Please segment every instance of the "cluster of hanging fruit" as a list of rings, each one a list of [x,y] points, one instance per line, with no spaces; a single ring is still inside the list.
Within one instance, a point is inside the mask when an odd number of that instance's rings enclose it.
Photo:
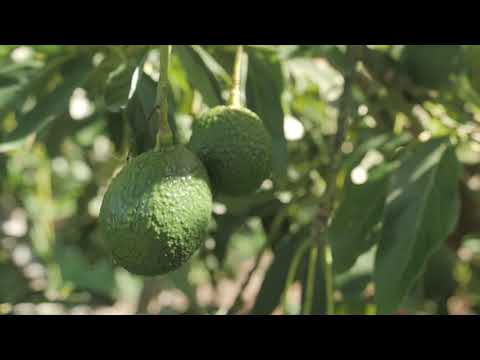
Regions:
[[[270,135],[259,116],[240,105],[240,72],[243,47],[239,46],[236,57],[231,98],[229,106],[218,106],[203,113],[193,124],[191,141],[186,145],[174,144],[167,136],[167,141],[159,141],[157,148],[131,159],[111,182],[103,201],[100,214],[100,225],[107,245],[115,261],[130,272],[146,276],[161,275],[180,268],[200,248],[206,236],[211,216],[213,195],[218,193],[237,197],[247,195],[257,190],[263,181],[270,175],[271,167],[272,148]],[[170,46],[162,48],[160,81],[168,85],[168,66]],[[161,110],[161,129],[168,133],[167,108],[166,96],[162,98]]]

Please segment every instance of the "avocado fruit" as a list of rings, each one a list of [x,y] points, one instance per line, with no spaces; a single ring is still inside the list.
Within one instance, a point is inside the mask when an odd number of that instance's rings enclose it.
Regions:
[[[173,271],[182,266],[200,247],[205,237],[211,216],[212,204],[212,196],[207,171],[196,155],[182,145],[174,145],[157,150],[146,152],[130,160],[112,181],[104,197],[100,212],[99,222],[107,246],[116,262],[130,272],[139,275],[149,276],[160,275]]]
[[[203,113],[193,124],[189,148],[193,150],[205,165],[210,176],[214,191],[229,196],[236,197],[253,193],[271,173],[272,153],[272,141],[269,133],[258,115],[244,107],[222,106],[217,106]]]

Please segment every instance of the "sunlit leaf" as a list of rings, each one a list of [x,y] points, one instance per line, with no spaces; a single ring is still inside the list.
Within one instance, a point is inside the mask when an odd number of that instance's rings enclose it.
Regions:
[[[271,314],[280,303],[282,295],[284,291],[290,266],[296,251],[310,231],[307,227],[298,232],[295,236],[279,244],[278,248],[275,249],[273,261],[266,273],[259,292],[256,298],[255,304],[250,314],[259,315],[266,315]]]
[[[423,269],[426,262],[433,252],[438,249],[455,227],[458,215],[459,206],[458,191],[459,165],[452,147],[448,144],[448,139],[440,138],[419,145],[405,158],[401,167],[392,175],[390,187],[385,210],[385,217],[382,236],[376,256],[375,271],[375,297],[379,313],[391,313],[395,311]]]
[[[174,51],[179,57],[187,73],[189,80],[194,88],[200,92],[206,104],[211,107],[221,105],[223,101],[220,87],[216,78],[215,77],[214,72],[218,72],[218,66],[214,66],[212,72],[212,62],[205,63],[206,56],[203,52],[199,53],[198,48],[194,48],[190,46],[180,45],[174,47]]]
[[[114,112],[118,112],[127,105],[129,98],[130,91],[132,82],[132,77],[136,68],[135,66],[131,66],[127,64],[124,64],[121,66],[111,74],[107,82],[105,90],[105,102],[108,110]]]
[[[284,88],[283,74],[281,64],[276,53],[268,52],[253,51],[250,48],[248,52],[249,57],[248,62],[248,75],[246,88],[247,94],[247,104],[250,109],[258,114],[265,124],[272,137],[273,155],[272,164],[274,179],[281,182],[285,180],[288,160],[287,144],[284,133],[284,114],[281,101]]]
[[[22,116],[16,129],[6,137],[6,139],[0,143],[0,152],[4,152],[12,150],[22,145],[28,136],[39,131],[58,116],[68,111],[70,97],[75,89],[82,86],[87,79],[92,67],[90,58],[76,58],[64,64],[61,68],[68,75],[59,86],[28,113]]]
[[[349,177],[347,181],[345,193],[338,209],[335,214],[333,221],[329,230],[329,234],[331,241],[334,261],[334,265],[336,272],[341,273],[349,269],[355,262],[358,257],[372,246],[375,239],[375,227],[380,225],[383,218],[383,211],[389,183],[389,170],[383,167],[369,174],[369,178],[367,182],[363,184],[354,184]]]
[[[79,290],[90,290],[107,297],[112,295],[112,291],[115,283],[113,269],[111,263],[107,259],[103,259],[92,266],[78,248],[74,247],[58,246],[56,250],[56,259],[60,268],[62,276],[62,280],[66,283],[70,283]]]

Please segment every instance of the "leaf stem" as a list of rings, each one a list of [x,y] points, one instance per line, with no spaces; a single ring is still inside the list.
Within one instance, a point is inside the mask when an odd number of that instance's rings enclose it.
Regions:
[[[156,108],[159,113],[159,128],[157,136],[156,148],[166,145],[171,145],[173,142],[173,135],[168,123],[168,89],[169,85],[168,74],[170,56],[172,45],[161,45],[160,52],[160,77],[158,83],[156,101]]]
[[[243,45],[238,45],[236,51],[234,64],[232,81],[232,85],[229,104],[234,107],[238,107],[241,106],[241,91],[240,89],[241,81],[242,59],[243,55]]]

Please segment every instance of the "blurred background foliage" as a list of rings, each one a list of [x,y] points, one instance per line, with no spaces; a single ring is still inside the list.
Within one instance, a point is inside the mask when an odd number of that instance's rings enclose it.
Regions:
[[[353,65],[344,45],[314,45],[246,46],[242,101],[261,116],[273,138],[273,174],[254,195],[240,198],[216,197],[209,234],[202,249],[181,269],[165,276],[150,278],[136,277],[115,265],[105,250],[97,225],[99,210],[109,180],[128,159],[153,147],[158,121],[154,109],[160,57],[156,46],[125,46],[1,45],[0,50],[0,314],[304,314],[306,301],[312,301],[310,313],[321,314],[326,311],[322,261],[311,261],[316,216],[321,211],[332,160],[331,143],[337,132],[339,112],[347,111],[351,122],[341,149],[335,215],[328,229],[333,251],[335,306],[337,314],[373,314],[380,312],[403,314],[472,314],[480,310],[480,46],[442,45],[359,45]],[[170,71],[170,125],[182,143],[188,142],[195,117],[207,108],[226,103],[231,80],[235,46],[178,46],[174,46]],[[350,100],[347,105],[343,101],[345,77],[353,69]],[[313,286],[307,294],[307,283],[313,279]]]

